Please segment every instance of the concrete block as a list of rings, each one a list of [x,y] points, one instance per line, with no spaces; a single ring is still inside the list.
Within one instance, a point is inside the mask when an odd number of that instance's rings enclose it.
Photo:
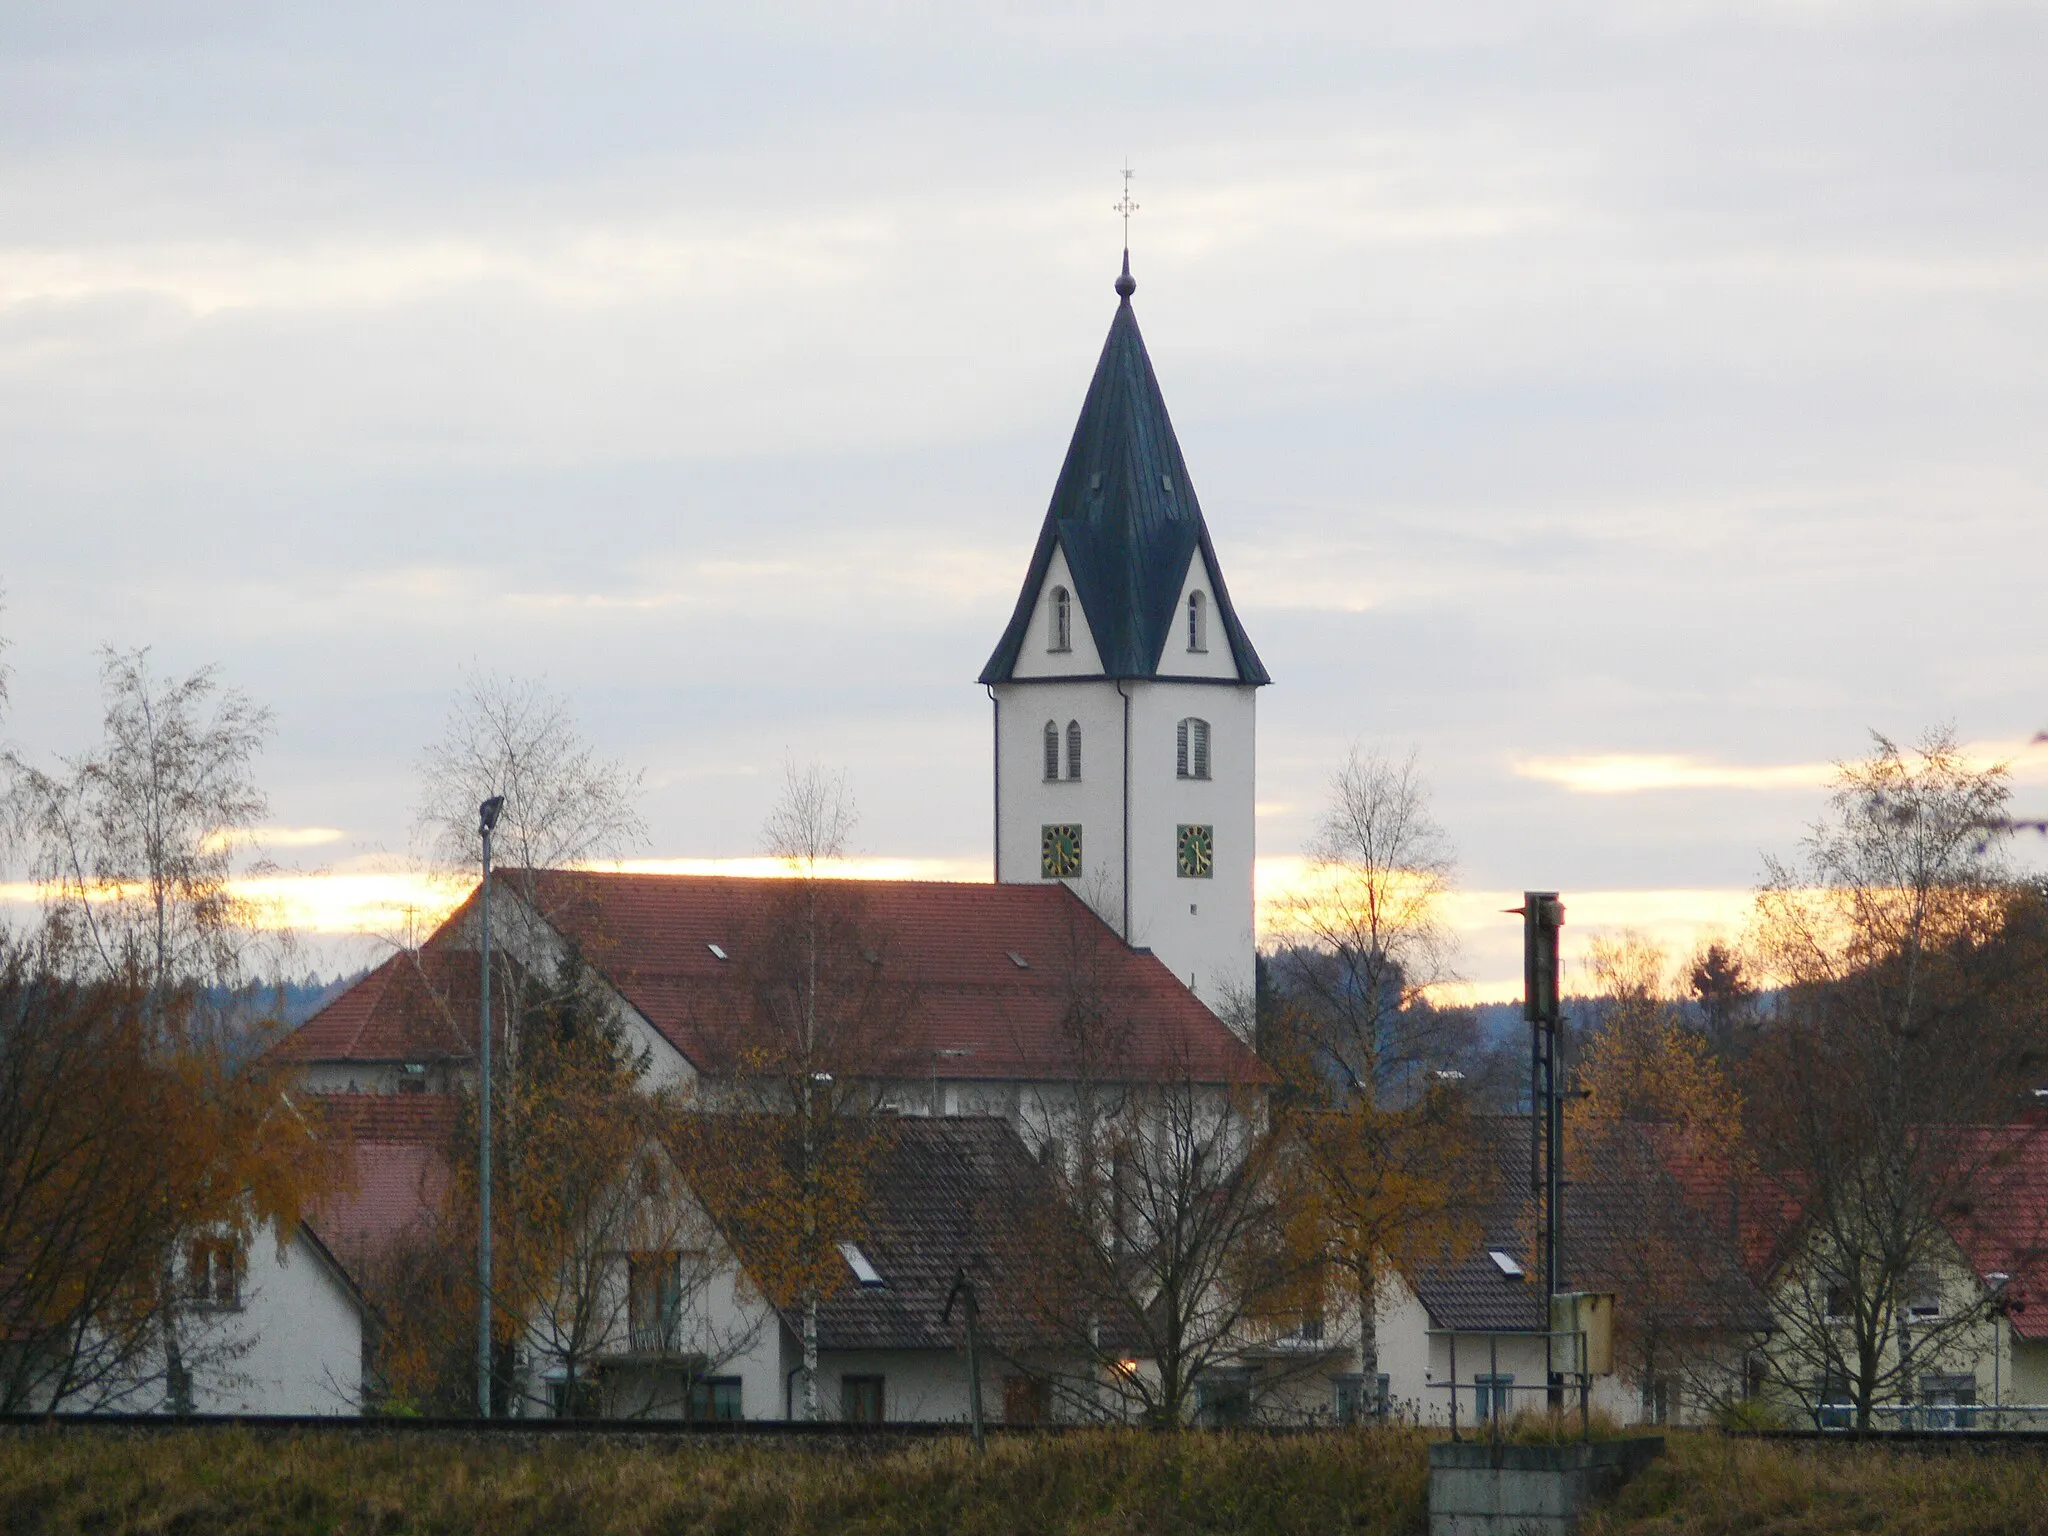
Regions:
[[[1566,1536],[1587,1504],[1612,1493],[1664,1450],[1662,1437],[1640,1437],[1636,1439],[1559,1445],[1492,1444],[1484,1441],[1431,1444],[1429,1498],[1431,1536]]]

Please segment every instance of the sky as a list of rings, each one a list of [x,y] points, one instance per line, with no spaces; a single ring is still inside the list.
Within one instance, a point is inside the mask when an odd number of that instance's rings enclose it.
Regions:
[[[1750,888],[1822,810],[1829,763],[1946,724],[1985,758],[2012,758],[2020,806],[2048,811],[2048,617],[2039,574],[2048,555],[2048,11],[2037,5],[1822,0],[1517,4],[497,6],[0,4],[0,617],[13,684],[0,736],[39,757],[81,749],[97,734],[96,646],[150,646],[167,672],[207,665],[277,712],[263,776],[307,928],[388,930],[390,881],[412,850],[415,767],[469,667],[547,679],[602,751],[646,770],[647,858],[712,868],[754,854],[787,758],[844,768],[870,868],[976,878],[988,872],[989,702],[973,680],[1005,624],[1113,305],[1127,162],[1137,311],[1239,611],[1275,680],[1260,696],[1260,878],[1283,884],[1346,751],[1416,752],[1458,856],[1465,976],[1494,996],[1517,974],[1512,892],[1563,890],[1575,939],[1633,923],[1682,948],[1703,928],[1739,929]]]

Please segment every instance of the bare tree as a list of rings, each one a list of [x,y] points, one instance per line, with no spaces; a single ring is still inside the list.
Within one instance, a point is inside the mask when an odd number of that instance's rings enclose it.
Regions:
[[[45,889],[47,929],[54,953],[98,976],[139,975],[159,991],[189,981],[232,985],[239,981],[262,914],[231,886],[236,846],[249,842],[269,807],[252,766],[272,728],[271,714],[235,689],[221,690],[210,666],[181,679],[160,680],[151,673],[148,651],[102,651],[104,733],[101,745],[45,771],[12,749],[0,757],[10,779],[7,802],[10,824],[30,851],[32,877]]]
[[[619,856],[643,842],[648,830],[636,808],[643,775],[620,761],[601,758],[581,733],[565,696],[550,692],[543,681],[472,671],[451,706],[442,737],[419,759],[420,799],[415,819],[432,857],[442,868],[466,873],[477,868],[482,858],[477,808],[484,799],[502,794],[507,802],[493,838],[497,860],[505,867],[529,871],[565,867],[592,859]]]
[[[1886,1394],[1912,1398],[1920,1372],[1980,1323],[1984,1300],[1929,1312],[1922,1294],[1953,1249],[1947,1221],[1994,1196],[2000,1161],[2012,1157],[2011,1138],[2038,1133],[2021,1118],[2039,1056],[2043,977],[2048,974],[2048,930],[2038,893],[2014,883],[1982,830],[2002,818],[2008,790],[2004,768],[1977,769],[1964,759],[1950,731],[1935,731],[1910,752],[1879,736],[1868,759],[1841,765],[1828,817],[1814,827],[1797,864],[1770,863],[1771,883],[1759,894],[1755,944],[1764,969],[1783,985],[1781,1000],[1743,1071],[1749,1122],[1760,1167],[1799,1212],[1800,1230],[1779,1273],[1777,1358],[1792,1387],[1811,1404],[1846,1392],[1861,1426]]]
[[[1360,1091],[1375,1098],[1421,1045],[1402,1029],[1407,1013],[1434,986],[1454,979],[1452,935],[1442,913],[1456,864],[1447,836],[1429,813],[1428,791],[1413,754],[1399,762],[1355,749],[1331,780],[1330,798],[1307,850],[1308,866],[1303,886],[1287,901],[1282,918],[1297,939],[1297,946],[1283,952],[1281,983],[1313,1005],[1330,1063]]]
[[[1308,848],[1308,876],[1283,913],[1297,943],[1275,956],[1276,984],[1290,999],[1296,1016],[1288,1036],[1309,1070],[1290,1073],[1298,1090],[1311,1089],[1316,1079],[1331,1080],[1337,1113],[1354,1119],[1356,1146],[1346,1148],[1330,1120],[1319,1121],[1313,1142],[1324,1154],[1310,1161],[1332,1175],[1325,1204],[1351,1217],[1331,1230],[1370,1233],[1384,1224],[1358,1196],[1377,1187],[1373,1150],[1404,1142],[1375,1112],[1391,1092],[1423,1098],[1419,1071],[1446,1019],[1427,1004],[1427,989],[1455,978],[1452,935],[1442,912],[1456,865],[1449,839],[1430,813],[1428,789],[1413,753],[1398,761],[1354,748],[1331,780],[1329,800]],[[1392,1258],[1343,1241],[1344,1265],[1361,1283],[1361,1369],[1371,1381],[1378,1371],[1376,1281]],[[1471,1181],[1454,1175],[1446,1191],[1463,1189]]]
[[[766,883],[735,937],[731,990],[707,1001],[708,1015],[698,1023],[720,1108],[739,1112],[721,1118],[706,1154],[706,1121],[686,1120],[677,1140],[692,1187],[714,1196],[725,1218],[745,1229],[755,1257],[754,1276],[773,1305],[800,1313],[805,1417],[816,1419],[819,1307],[847,1273],[836,1244],[857,1237],[867,1170],[877,1150],[872,1115],[892,1082],[910,1075],[901,1045],[917,1006],[916,979],[897,972],[889,935],[871,918],[859,882],[826,878],[823,868],[845,853],[857,816],[842,775],[792,764],[785,769],[785,789],[763,825],[764,850],[787,864],[794,878]]]

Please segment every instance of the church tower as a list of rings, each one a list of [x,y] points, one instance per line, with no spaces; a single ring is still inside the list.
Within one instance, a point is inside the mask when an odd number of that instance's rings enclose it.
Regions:
[[[1270,680],[1236,615],[1132,308],[1133,281],[1126,251],[1116,311],[1058,479],[1012,619],[980,677],[995,701],[995,869],[998,882],[1068,882],[1132,946],[1149,948],[1215,1010],[1251,993],[1254,981],[1255,691]]]

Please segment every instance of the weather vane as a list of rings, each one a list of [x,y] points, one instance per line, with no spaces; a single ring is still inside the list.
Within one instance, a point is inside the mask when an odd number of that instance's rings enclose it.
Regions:
[[[1122,215],[1124,227],[1124,246],[1128,251],[1129,243],[1129,223],[1131,214],[1141,207],[1132,200],[1130,193],[1130,182],[1134,173],[1127,162],[1121,173],[1124,183],[1123,195],[1119,203],[1113,206],[1113,210],[1118,212]]]

